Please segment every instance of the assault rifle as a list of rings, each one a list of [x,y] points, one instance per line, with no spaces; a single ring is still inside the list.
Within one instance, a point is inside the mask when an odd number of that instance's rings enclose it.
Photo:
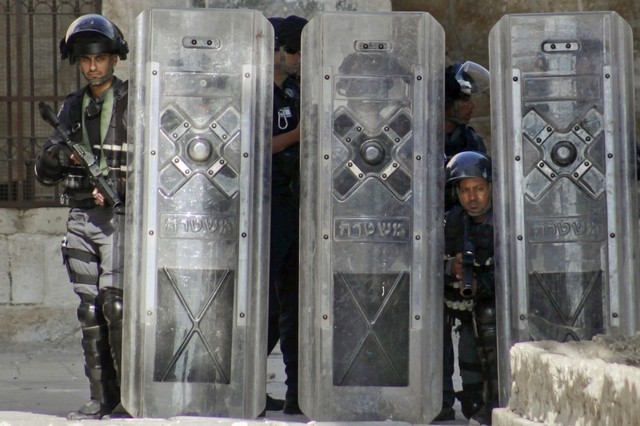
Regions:
[[[87,151],[81,143],[74,142],[69,133],[60,123],[51,106],[41,101],[38,105],[41,117],[56,130],[62,139],[62,143],[66,144],[86,171],[92,183],[104,196],[107,204],[115,208],[121,206],[122,202],[111,179],[105,175],[97,162],[93,152]]]
[[[474,246],[470,240],[470,225],[469,223],[470,219],[465,215],[463,220],[464,226],[464,247],[462,255],[462,271],[463,277],[462,282],[461,295],[466,298],[471,298],[473,295],[473,280],[474,274],[473,269],[475,254]]]

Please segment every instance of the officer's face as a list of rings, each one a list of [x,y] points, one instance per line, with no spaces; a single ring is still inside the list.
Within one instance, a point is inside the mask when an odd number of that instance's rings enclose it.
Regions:
[[[475,217],[482,216],[489,210],[491,203],[491,184],[486,180],[479,177],[462,179],[458,185],[458,196],[461,204],[470,216]]]
[[[117,56],[112,54],[104,53],[100,54],[88,54],[79,57],[78,61],[81,72],[90,85],[99,85],[109,80],[112,76],[114,67],[117,61]]]
[[[292,76],[298,74],[300,70],[301,55],[299,51],[294,51],[286,47],[276,53],[281,56],[276,58],[277,61],[276,66],[280,66],[285,73]]]
[[[457,100],[459,112],[461,119],[468,121],[472,118],[475,108],[475,104],[470,96],[468,99],[462,100]]]
[[[469,98],[463,99],[459,99],[455,100],[451,106],[447,109],[446,113],[446,117],[451,120],[457,123],[464,124],[468,124],[473,116],[475,105],[470,96]]]

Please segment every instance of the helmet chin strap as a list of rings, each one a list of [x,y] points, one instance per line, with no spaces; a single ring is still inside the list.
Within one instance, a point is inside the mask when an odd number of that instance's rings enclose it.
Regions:
[[[103,84],[112,79],[114,75],[114,68],[115,68],[113,63],[112,62],[109,66],[107,73],[102,77],[93,79],[89,79],[85,77],[88,82],[90,86],[98,86]]]

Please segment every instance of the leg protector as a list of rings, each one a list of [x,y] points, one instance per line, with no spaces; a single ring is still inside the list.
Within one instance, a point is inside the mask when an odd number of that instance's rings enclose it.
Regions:
[[[456,393],[456,397],[460,402],[461,406],[461,410],[465,418],[469,419],[475,414],[482,408],[484,404],[483,397],[483,385],[481,382],[480,386],[471,388],[463,386],[463,390]]]
[[[478,411],[483,406],[483,393],[484,381],[483,368],[479,357],[474,326],[471,316],[467,320],[463,320],[456,330],[459,334],[458,350],[459,358],[459,366],[463,390],[455,395],[460,402],[463,415],[468,419]]]
[[[451,420],[455,420],[455,411],[453,407],[455,400],[455,394],[453,382],[454,367],[455,357],[452,338],[452,323],[453,319],[449,318],[445,311],[444,319],[443,336],[443,368],[442,397],[442,409],[433,420],[438,422]]]
[[[445,313],[443,332],[443,381],[442,385],[443,399],[442,403],[443,407],[453,407],[455,400],[455,394],[453,382],[455,356],[454,352],[452,336],[452,326]]]
[[[91,399],[99,401],[106,410],[111,410],[119,403],[120,395],[116,372],[113,366],[113,360],[109,348],[107,325],[101,311],[96,310],[95,297],[89,294],[80,294],[81,301],[77,311],[78,318],[80,322],[82,331],[82,344],[85,361],[85,372],[90,384]]]
[[[480,299],[474,310],[474,321],[477,338],[478,349],[484,373],[485,383],[484,391],[485,397],[485,404],[494,406],[498,406],[498,390],[497,353],[496,320],[495,302],[491,299]]]
[[[122,289],[108,288],[101,292],[97,299],[102,308],[103,313],[107,323],[109,348],[113,362],[113,366],[116,372],[117,382],[119,385],[121,377],[122,343],[122,326],[123,306]]]

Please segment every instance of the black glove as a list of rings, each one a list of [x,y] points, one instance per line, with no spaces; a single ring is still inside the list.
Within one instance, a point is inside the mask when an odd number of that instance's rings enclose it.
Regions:
[[[50,149],[50,153],[52,157],[57,159],[59,167],[64,170],[68,169],[71,164],[70,158],[72,153],[71,149],[65,144],[56,144]]]

